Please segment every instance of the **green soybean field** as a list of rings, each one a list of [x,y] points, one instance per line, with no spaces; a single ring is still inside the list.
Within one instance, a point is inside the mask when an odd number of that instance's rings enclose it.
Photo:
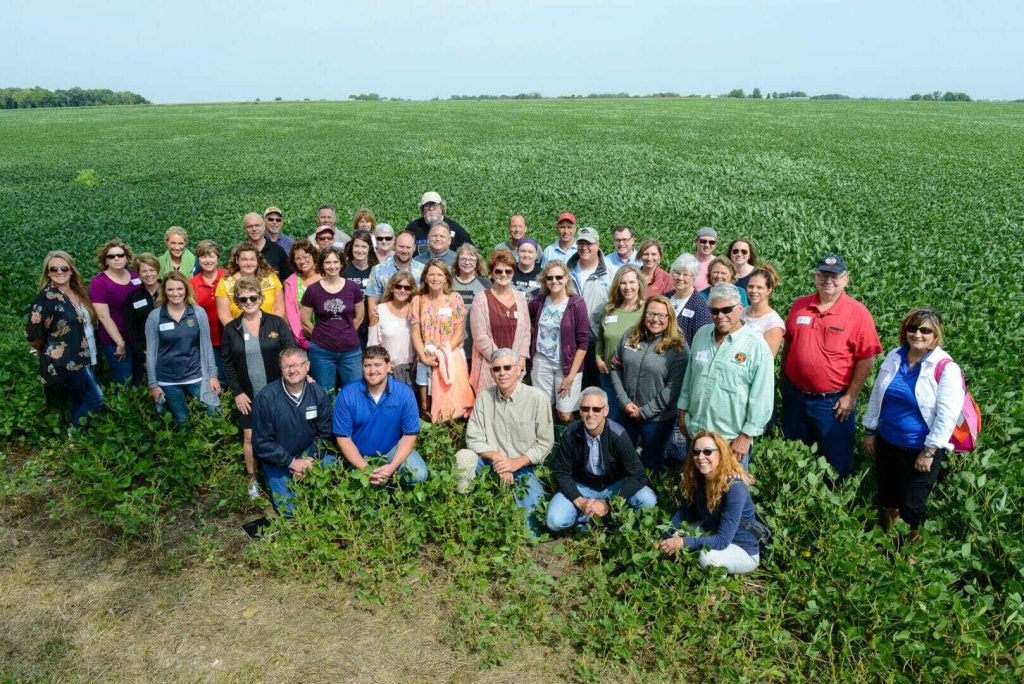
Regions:
[[[359,679],[382,681],[712,680],[721,681],[1020,681],[1024,673],[1024,473],[1019,442],[1024,430],[1024,290],[1022,284],[1024,201],[1024,105],[990,103],[630,99],[473,102],[298,102],[23,110],[0,112],[0,231],[4,243],[0,298],[0,625],[0,681]],[[832,490],[825,462],[807,448],[772,435],[759,441],[752,468],[756,504],[776,536],[758,571],[741,579],[701,570],[691,555],[668,560],[652,545],[680,499],[678,472],[653,479],[660,505],[650,512],[616,508],[611,523],[539,544],[525,540],[510,492],[483,477],[469,496],[457,495],[452,467],[460,426],[426,426],[419,441],[432,477],[417,489],[382,490],[343,468],[317,473],[299,488],[295,519],[274,522],[260,540],[249,542],[238,526],[264,512],[245,498],[240,436],[230,416],[192,415],[193,432],[181,437],[154,411],[146,389],[105,392],[107,409],[89,431],[69,440],[60,415],[45,404],[23,331],[48,250],[68,250],[88,278],[96,272],[94,250],[111,237],[123,238],[135,252],[164,252],[163,233],[172,224],[187,228],[190,246],[207,237],[229,245],[241,239],[243,214],[280,206],[286,235],[309,236],[318,204],[332,203],[343,227],[362,206],[399,230],[417,215],[417,200],[428,189],[442,194],[449,212],[485,251],[505,238],[508,217],[519,212],[542,247],[556,239],[555,218],[565,210],[599,231],[606,252],[614,225],[626,224],[667,244],[666,264],[692,248],[695,229],[713,225],[722,239],[746,236],[783,277],[772,304],[784,315],[794,298],[813,291],[812,265],[825,254],[842,254],[852,275],[847,292],[869,306],[887,352],[898,344],[899,321],[914,306],[934,306],[945,317],[945,347],[962,367],[983,414],[983,435],[975,452],[953,455],[931,498],[923,543],[908,547],[876,526],[875,485],[869,457],[858,449],[855,475]],[[359,655],[380,646],[366,634],[376,628],[400,645],[387,655]],[[283,655],[289,638],[313,645]]]

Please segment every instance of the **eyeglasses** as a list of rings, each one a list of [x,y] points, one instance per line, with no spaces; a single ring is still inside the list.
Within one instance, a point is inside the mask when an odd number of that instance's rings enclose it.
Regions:
[[[821,271],[815,271],[815,277],[820,280],[825,281],[829,281],[838,282],[845,274],[826,273]]]
[[[914,326],[912,325],[907,327],[906,331],[908,334],[912,334],[920,332],[923,335],[930,335],[935,332],[934,328],[926,326]]]
[[[512,275],[515,270],[507,268],[505,269],[500,269],[496,268],[491,271],[495,275]]]
[[[551,281],[560,282],[565,279],[565,275],[549,275],[545,276],[545,281]]]
[[[379,241],[390,241],[394,240],[394,236],[378,236],[375,238]]]
[[[256,303],[259,299],[259,295],[251,295],[247,296],[239,296],[236,298],[238,303],[241,304]]]
[[[434,209],[440,208],[441,205],[435,202],[428,202],[421,205],[421,209],[433,210]]]
[[[581,406],[580,409],[581,413],[598,413],[604,409],[604,406],[597,407],[593,406]]]
[[[491,368],[492,372],[497,373],[502,371],[509,372],[515,367],[512,365],[493,365]]]
[[[711,239],[699,239],[698,242],[703,245],[709,245],[714,246],[717,242],[717,240]]]
[[[291,371],[300,370],[309,363],[308,360],[301,362],[282,366],[282,370],[287,371]]]
[[[401,284],[397,284],[391,287],[395,291],[410,291],[414,288],[412,286],[405,284],[406,285]]]
[[[123,253],[109,253],[105,255],[105,260],[110,260],[118,258],[126,258],[126,253],[122,252]]]
[[[632,237],[628,237],[626,238],[614,238],[614,243],[619,244],[623,244],[628,243],[634,240],[634,238]]]
[[[645,316],[647,320],[652,320],[665,321],[669,318],[668,314],[659,313],[653,312],[646,312]]]
[[[749,254],[749,250],[745,249],[735,248],[731,250],[731,254]]]
[[[51,266],[47,269],[49,273],[67,273],[71,271],[70,266]]]
[[[724,314],[725,315],[731,314],[735,309],[738,305],[735,304],[727,307],[709,307],[710,314],[713,316]]]
[[[714,453],[720,450],[717,448],[694,448],[690,450],[691,456],[696,457],[701,455],[705,456],[709,456]]]

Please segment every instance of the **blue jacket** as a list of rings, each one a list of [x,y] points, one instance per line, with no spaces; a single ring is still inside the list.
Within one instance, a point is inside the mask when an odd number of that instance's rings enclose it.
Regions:
[[[332,441],[331,421],[332,409],[330,398],[322,386],[316,383],[306,383],[302,397],[298,404],[288,394],[282,380],[268,384],[256,395],[252,409],[252,442],[254,454],[261,461],[281,467],[288,467],[294,459],[319,447],[318,442],[325,442],[329,445]]]

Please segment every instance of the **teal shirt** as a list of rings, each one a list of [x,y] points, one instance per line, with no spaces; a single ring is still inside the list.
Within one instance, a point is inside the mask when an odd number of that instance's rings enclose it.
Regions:
[[[695,335],[691,346],[688,364],[678,402],[678,409],[686,411],[686,427],[691,436],[701,431],[714,431],[731,441],[741,433],[753,437],[763,434],[772,412],[774,397],[774,358],[769,348],[761,336],[745,325],[723,339],[720,347],[715,344],[713,323],[702,327]]]

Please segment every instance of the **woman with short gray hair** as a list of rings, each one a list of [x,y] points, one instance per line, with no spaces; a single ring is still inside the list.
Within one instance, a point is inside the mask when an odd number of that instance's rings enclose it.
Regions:
[[[711,323],[711,317],[706,300],[695,290],[694,283],[699,269],[696,258],[693,254],[685,253],[677,258],[671,267],[670,273],[674,286],[674,291],[669,298],[677,317],[677,324],[685,339],[688,347],[692,342],[693,338],[699,328]]]

